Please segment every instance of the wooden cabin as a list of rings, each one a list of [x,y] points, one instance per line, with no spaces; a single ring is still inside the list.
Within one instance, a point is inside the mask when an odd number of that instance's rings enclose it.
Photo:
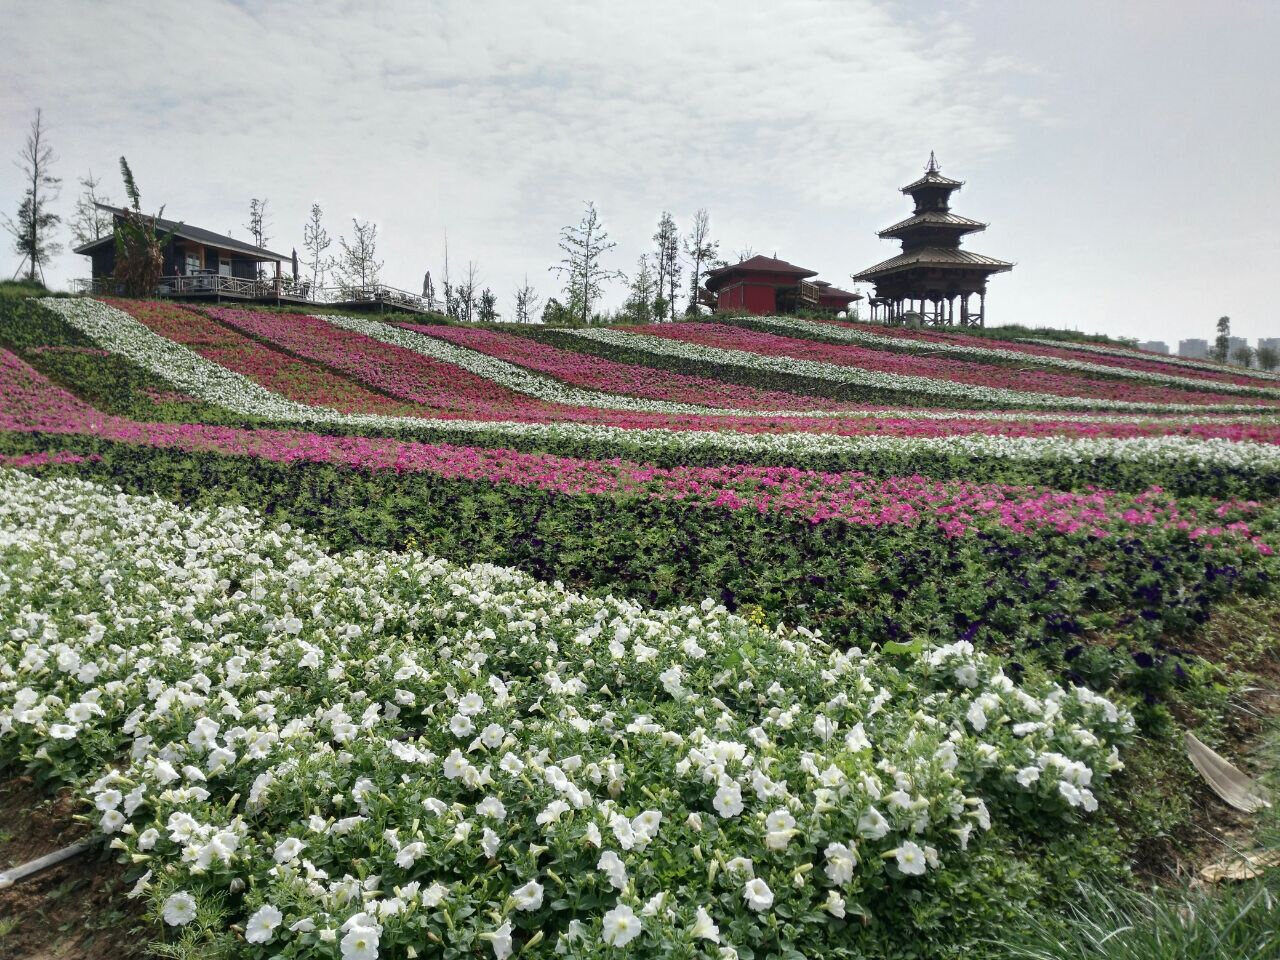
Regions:
[[[861,295],[836,288],[828,282],[811,280],[817,272],[779,259],[757,255],[739,263],[709,271],[705,283],[708,295],[705,299],[713,302],[715,310],[739,310],[755,315],[791,314],[803,309],[819,310],[837,313],[848,309]]]
[[[292,257],[254,246],[250,243],[187,224],[165,219],[156,219],[156,228],[159,233],[173,233],[163,250],[162,286],[200,288],[200,278],[209,278],[204,285],[211,289],[221,286],[234,288],[237,284],[219,284],[214,278],[248,281],[264,280],[274,285],[281,277],[281,265]],[[76,248],[75,252],[90,258],[93,281],[107,281],[114,273],[116,252],[114,236],[109,235]],[[111,214],[114,224],[121,223],[127,214],[126,210],[99,204],[99,208]]]

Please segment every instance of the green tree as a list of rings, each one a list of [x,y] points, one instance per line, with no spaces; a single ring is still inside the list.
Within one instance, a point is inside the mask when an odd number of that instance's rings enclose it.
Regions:
[[[1220,363],[1227,363],[1230,344],[1230,320],[1228,316],[1221,316],[1217,322],[1217,333],[1213,350],[1213,359]]]
[[[123,218],[116,222],[114,234],[116,256],[113,276],[122,286],[126,296],[141,297],[154,295],[163,271],[163,250],[181,224],[164,234],[157,233],[156,222],[163,217],[163,206],[157,215],[146,215],[142,212],[139,189],[126,159],[123,155],[120,159],[121,173],[129,203]]]
[[[323,213],[319,202],[313,202],[310,212],[310,218],[304,226],[304,248],[307,254],[307,261],[310,271],[313,290],[322,286],[325,276],[333,262],[331,257],[326,252],[332,242],[323,224]]]
[[[569,301],[569,307],[577,319],[585,325],[591,321],[593,305],[600,299],[605,282],[625,278],[621,272],[605,268],[601,261],[603,256],[616,247],[616,243],[610,241],[593,202],[587,200],[583,215],[578,225],[563,227],[559,247],[565,255],[560,262],[549,269],[561,276],[565,283],[564,289]]]
[[[61,179],[52,175],[51,168],[58,158],[46,138],[41,109],[37,109],[26,139],[19,153],[17,164],[23,175],[25,187],[16,220],[5,217],[5,227],[14,239],[14,251],[23,256],[14,274],[15,279],[26,268],[28,281],[44,283],[43,266],[61,251],[61,245],[51,239],[52,232],[62,218],[50,210],[49,205],[59,195]]]
[[[364,289],[377,286],[384,262],[376,259],[377,224],[352,218],[353,236],[349,242],[345,236],[339,236],[339,255],[333,267],[342,283],[348,287]]]
[[[500,316],[496,309],[496,296],[489,287],[485,287],[479,296],[477,306],[476,319],[483,323],[492,323],[497,322]]]
[[[654,268],[657,291],[654,310],[655,318],[659,320],[668,319],[674,321],[676,314],[676,292],[679,286],[681,269],[679,258],[680,250],[680,237],[675,221],[669,212],[663,211],[656,231],[652,238],[655,245],[654,258]]]
[[[1230,359],[1236,364],[1247,368],[1252,366],[1255,358],[1255,353],[1254,349],[1246,344],[1241,344],[1232,350]]]
[[[1280,364],[1280,351],[1269,345],[1257,347],[1256,356],[1256,360],[1260,369],[1270,372],[1276,369]]]
[[[653,311],[657,286],[647,253],[639,257],[636,270],[630,280],[628,296],[623,306],[623,314],[628,323],[645,324],[652,322],[654,318]]]

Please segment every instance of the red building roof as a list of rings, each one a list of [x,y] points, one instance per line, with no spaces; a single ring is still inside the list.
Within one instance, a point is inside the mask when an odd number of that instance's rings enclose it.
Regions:
[[[779,259],[757,255],[739,263],[709,271],[705,283],[706,287],[713,292],[736,276],[749,273],[766,273],[779,275],[779,280],[785,282],[784,278],[800,279],[817,275],[817,271],[810,270]]]

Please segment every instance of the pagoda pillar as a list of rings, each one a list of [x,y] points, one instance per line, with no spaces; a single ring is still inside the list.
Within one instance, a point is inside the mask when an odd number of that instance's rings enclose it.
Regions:
[[[979,292],[980,304],[979,325],[985,327],[985,290]]]

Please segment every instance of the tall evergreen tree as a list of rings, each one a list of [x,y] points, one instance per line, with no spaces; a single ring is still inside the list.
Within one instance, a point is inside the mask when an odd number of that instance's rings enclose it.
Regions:
[[[1219,363],[1227,363],[1230,346],[1230,318],[1222,315],[1217,322],[1217,334],[1212,357]]]
[[[623,310],[629,323],[646,324],[652,322],[654,318],[653,309],[657,288],[653,271],[647,254],[643,254],[638,258],[636,270],[631,277],[627,300],[624,304]]]
[[[674,320],[676,316],[676,294],[680,281],[681,265],[679,260],[680,248],[680,237],[674,218],[665,210],[660,218],[657,230],[652,238],[655,245],[654,268],[657,291],[654,308],[655,320],[667,319]]]
[[[477,303],[476,319],[482,323],[494,323],[500,318],[496,308],[496,297],[491,288],[485,287],[480,294]]]
[[[590,323],[592,307],[602,294],[604,282],[623,278],[622,272],[605,269],[600,259],[617,245],[608,238],[593,202],[587,200],[584,213],[578,225],[563,227],[559,246],[564,255],[560,263],[549,268],[564,279],[570,310],[582,324]]]
[[[37,109],[17,161],[25,186],[16,219],[5,217],[5,227],[14,239],[14,251],[22,256],[14,275],[15,279],[26,268],[28,280],[44,282],[43,266],[61,251],[61,245],[50,238],[62,218],[50,210],[49,205],[59,195],[61,180],[52,174],[51,169],[58,158],[47,140],[41,110]]]

